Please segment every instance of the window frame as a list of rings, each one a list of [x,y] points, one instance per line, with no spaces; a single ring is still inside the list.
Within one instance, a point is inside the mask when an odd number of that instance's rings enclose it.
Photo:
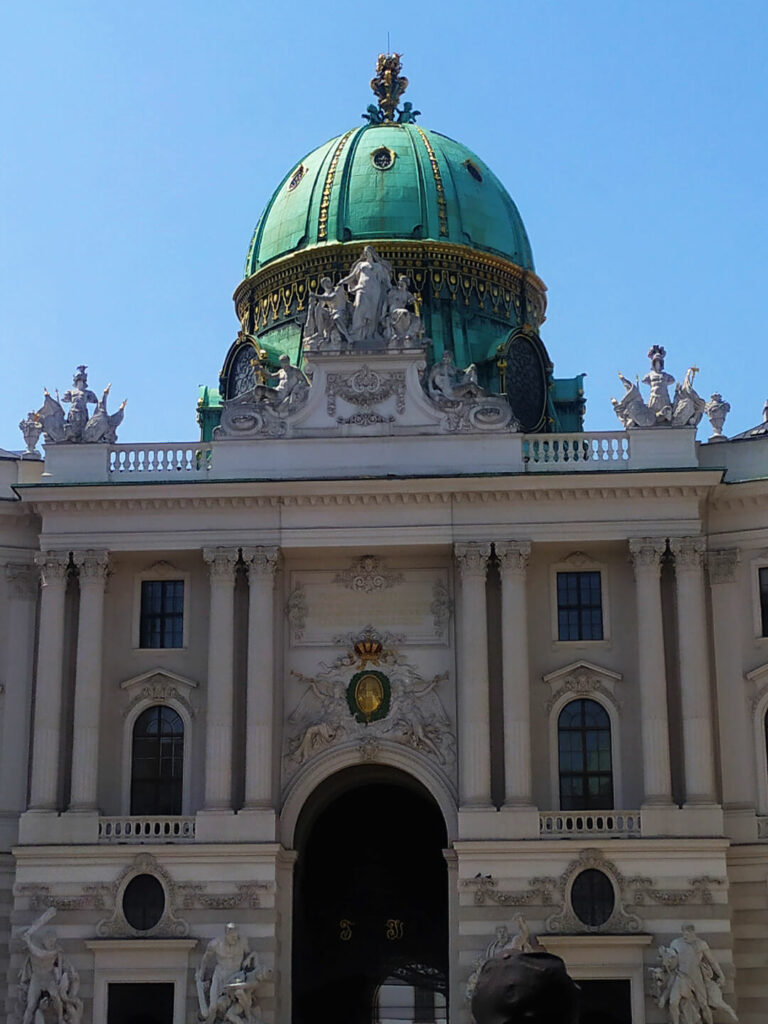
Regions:
[[[762,569],[768,576],[768,560],[764,557],[753,560],[751,568],[752,596],[754,633],[755,639],[759,642],[768,645],[768,632],[763,632],[763,611],[761,599],[761,591],[760,574]],[[768,604],[765,611],[768,615]]]
[[[550,715],[550,783],[552,798],[552,807],[562,814],[590,814],[594,815],[614,813],[623,809],[623,783],[621,765],[620,719],[618,709],[612,697],[595,691],[579,693],[569,691],[561,695],[551,708]],[[562,811],[560,804],[559,731],[558,727],[559,717],[566,705],[574,701],[583,699],[592,700],[604,709],[609,717],[611,741],[611,770],[613,782],[613,808],[592,811],[588,810]]]
[[[608,578],[608,566],[581,552],[575,552],[566,559],[550,565],[550,575],[551,636],[554,648],[574,648],[591,649],[610,646],[611,636],[610,608]],[[580,573],[582,572],[594,572],[600,574],[600,586],[603,634],[602,639],[590,639],[560,640],[559,632],[558,573]]]
[[[177,652],[187,650],[189,641],[190,573],[178,570],[169,563],[159,563],[135,575],[134,586],[132,625],[132,648],[135,653],[148,653],[154,655],[161,655],[166,652]],[[182,627],[182,645],[174,647],[142,647],[141,641],[142,583],[147,582],[169,582],[179,580],[183,585]]]
[[[561,708],[557,722],[558,756],[558,798],[559,810],[565,813],[594,813],[615,811],[615,797],[613,775],[613,743],[610,717],[601,702],[594,700],[593,696],[586,694],[579,694]],[[564,771],[560,758],[560,739],[563,732],[575,733],[583,737],[590,731],[590,727],[581,723],[578,728],[563,727],[559,720],[571,704],[582,704],[586,702],[594,704],[604,712],[607,720],[608,750],[611,768],[592,771],[585,767],[575,771]],[[591,777],[603,778],[608,775],[610,783],[610,801],[608,807],[580,807],[566,808],[562,807],[563,799],[562,786],[564,776],[582,779],[586,784]],[[582,763],[586,762],[587,751],[585,747],[582,751]],[[604,728],[596,727],[595,731],[604,732]]]
[[[134,717],[131,731],[130,744],[129,813],[132,817],[174,817],[183,815],[184,797],[184,786],[186,751],[188,740],[188,733],[186,725],[180,711],[165,700],[157,700],[142,708],[138,715]],[[182,730],[181,784],[179,795],[180,810],[174,814],[156,811],[152,812],[136,812],[132,809],[134,781],[133,777],[135,756],[134,757],[135,730],[140,718],[149,712],[162,708],[167,708],[177,714],[181,722]]]
[[[189,816],[191,812],[191,781],[193,737],[192,730],[193,719],[188,703],[169,695],[161,697],[150,697],[136,702],[125,716],[123,726],[123,759],[121,805],[121,816],[130,817],[133,752],[133,730],[138,717],[152,706],[162,705],[169,706],[180,715],[184,728],[184,743],[182,763],[182,797],[180,817]],[[187,683],[179,677],[170,676],[169,683]],[[130,685],[143,679],[144,675],[128,681]],[[163,674],[153,672],[145,675],[154,676]],[[144,817],[142,814],[134,817]]]

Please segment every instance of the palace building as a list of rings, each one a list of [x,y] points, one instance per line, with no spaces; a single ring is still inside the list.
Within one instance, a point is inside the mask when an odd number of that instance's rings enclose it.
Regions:
[[[519,211],[499,177],[466,146],[426,127],[407,101],[398,54],[381,55],[365,120],[292,163],[259,219],[233,300],[240,327],[217,382],[198,395],[199,437],[186,443],[117,441],[131,427],[77,368],[71,389],[22,421],[26,451],[0,450],[0,1014],[10,1024],[178,1024],[261,1021],[271,1024],[471,1024],[470,995],[480,964],[510,943],[524,949],[532,936],[563,959],[582,990],[583,1024],[687,1024],[768,1020],[768,410],[753,431],[727,438],[723,398],[698,396],[694,374],[657,346],[626,372],[615,431],[585,432],[583,378],[555,365],[542,337],[547,297]]]

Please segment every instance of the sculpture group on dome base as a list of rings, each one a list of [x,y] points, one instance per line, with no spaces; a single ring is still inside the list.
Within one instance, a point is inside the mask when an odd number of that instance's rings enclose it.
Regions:
[[[266,367],[266,352],[252,359],[254,385],[224,403],[220,423],[214,432],[214,440],[263,437],[329,436],[330,432],[342,434],[413,430],[420,433],[516,431],[520,429],[507,400],[480,386],[476,366],[459,369],[448,351],[426,373],[426,352],[429,345],[409,277],[401,273],[395,282],[391,265],[367,244],[347,275],[334,284],[329,276],[320,278],[320,291],[310,295],[302,339],[306,372],[292,364],[287,354],[280,357],[280,369],[273,373]]]
[[[663,346],[653,345],[647,354],[651,364],[650,370],[642,379],[642,383],[648,385],[650,390],[649,399],[645,401],[639,389],[639,382],[634,383],[619,372],[619,377],[625,388],[625,395],[619,400],[611,398],[615,412],[625,429],[661,426],[674,427],[696,427],[706,412],[713,429],[713,439],[723,439],[722,430],[730,405],[716,392],[707,403],[694,389],[693,384],[698,368],[694,366],[687,370],[682,383],[676,382],[674,377],[665,371],[666,352]],[[669,388],[675,384],[674,395],[670,397]]]
[[[107,410],[107,399],[111,386],[107,385],[99,399],[88,387],[87,366],[79,365],[73,377],[73,385],[59,398],[58,391],[55,398],[44,388],[44,405],[36,412],[32,412],[19,424],[27,447],[25,454],[30,455],[35,454],[35,447],[42,432],[46,444],[71,443],[117,443],[117,428],[123,420],[126,401],[122,403],[115,413],[109,414]],[[70,408],[66,415],[61,403],[68,404]],[[95,409],[90,413],[89,405],[95,405]]]

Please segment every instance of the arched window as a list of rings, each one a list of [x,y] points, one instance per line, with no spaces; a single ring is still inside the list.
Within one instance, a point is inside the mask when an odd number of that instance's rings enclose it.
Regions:
[[[610,721],[606,711],[597,701],[582,698],[568,703],[561,712],[558,721],[560,810],[604,810],[613,808],[612,758]]]
[[[147,709],[137,718],[133,730],[131,784],[131,815],[181,815],[182,800],[184,728],[182,718],[172,707],[156,705]]]

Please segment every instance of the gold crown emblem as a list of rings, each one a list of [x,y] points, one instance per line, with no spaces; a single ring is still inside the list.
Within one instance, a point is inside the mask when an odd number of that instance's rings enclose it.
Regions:
[[[358,640],[354,645],[354,652],[361,664],[365,664],[369,662],[378,662],[382,654],[383,646],[381,642],[370,639]]]

